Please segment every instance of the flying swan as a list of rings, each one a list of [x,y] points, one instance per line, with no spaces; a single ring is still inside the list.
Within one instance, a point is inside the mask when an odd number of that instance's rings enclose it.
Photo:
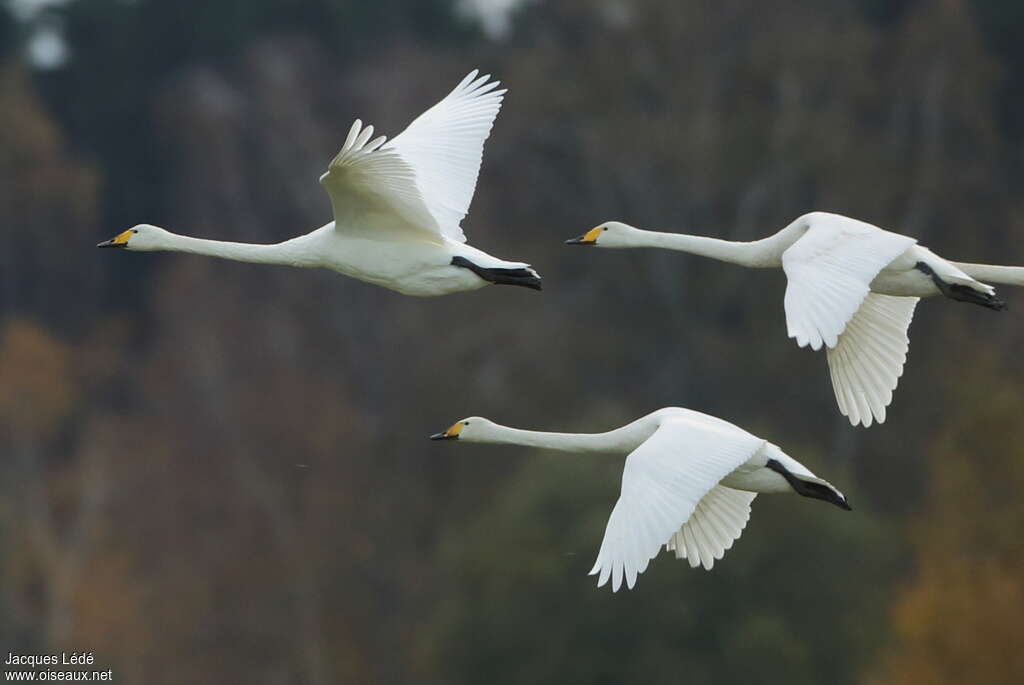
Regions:
[[[612,511],[592,574],[599,574],[599,588],[611,579],[613,592],[625,582],[630,589],[663,545],[678,558],[686,558],[694,569],[700,564],[709,571],[739,537],[749,517],[750,505],[757,493],[795,493],[851,509],[842,493],[771,443],[721,419],[691,410],[673,407],[660,409],[613,431],[593,434],[549,433],[508,428],[481,417],[472,417],[456,422],[444,432],[430,436],[432,440],[510,444],[582,453],[626,454],[620,497]]]
[[[907,331],[919,298],[937,295],[998,310],[1007,308],[990,286],[975,279],[1013,285],[1024,285],[1024,268],[950,262],[917,244],[914,238],[896,234],[858,220],[831,213],[815,212],[801,216],[773,236],[751,242],[734,242],[707,237],[647,231],[616,221],[603,223],[566,244],[619,248],[652,247],[682,251],[749,267],[784,269],[788,282],[784,302],[788,333],[802,347],[825,348],[834,392],[841,413],[855,426],[883,422],[905,362],[909,343]]]
[[[274,245],[214,241],[178,235],[152,225],[139,224],[96,247],[146,251],[171,250],[247,262],[309,267],[323,267],[409,295],[430,296],[476,289],[492,283],[515,285],[541,290],[541,278],[528,264],[501,260],[466,244],[460,225],[469,208],[478,176],[484,142],[489,134],[506,90],[496,90],[499,83],[472,71],[446,97],[418,117],[400,134],[387,143],[385,136],[372,138],[373,128],[355,120],[342,147],[320,179],[331,200],[335,220],[310,233]]]

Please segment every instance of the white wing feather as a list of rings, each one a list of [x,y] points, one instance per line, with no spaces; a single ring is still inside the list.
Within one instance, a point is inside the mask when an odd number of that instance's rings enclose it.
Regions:
[[[821,213],[814,216],[806,233],[783,253],[782,261],[788,282],[784,301],[789,336],[794,338],[801,347],[809,345],[816,351],[823,345],[832,348],[868,294],[870,283],[884,267],[917,242],[912,238],[885,231],[869,224],[837,215]]]
[[[478,76],[478,70],[473,70],[442,100],[422,114],[383,148],[395,150],[415,171],[416,182],[426,205],[446,237],[462,242],[466,240],[459,225],[468,211],[474,192],[482,159],[483,147],[502,104],[505,89],[498,90],[499,81],[489,81],[490,75]]]
[[[708,422],[703,424],[684,419],[666,419],[650,438],[626,458],[620,497],[611,514],[592,574],[599,574],[598,587],[611,580],[613,591],[618,591],[624,579],[629,589],[634,586],[637,576],[645,570],[649,562],[678,531],[686,537],[687,545],[698,549],[707,542],[707,554],[712,558],[723,536],[716,536],[713,544],[702,533],[699,544],[693,534],[696,527],[685,526],[702,500],[728,474],[749,459],[764,445],[764,441],[734,426]]]
[[[869,293],[833,348],[828,349],[827,356],[833,387],[840,412],[849,418],[852,425],[862,424],[869,428],[873,420],[882,423],[886,417],[886,407],[890,404],[907,356],[909,341],[907,333],[918,299],[914,297],[899,297]]]
[[[385,140],[383,136],[368,142],[373,126],[364,127],[358,118],[352,126],[343,146],[320,179],[330,198],[337,230],[349,232],[364,231],[395,231],[414,234],[426,239],[439,238],[440,228],[424,202],[416,184],[414,169],[394,151],[380,149]]]
[[[693,569],[702,564],[706,570],[711,570],[715,561],[719,560],[741,534],[750,516],[751,504],[757,493],[738,490],[717,484],[700,500],[690,518],[670,539],[666,545],[667,551],[674,551],[677,558],[687,559]]]
[[[330,195],[337,230],[386,230],[409,231],[437,239],[447,238],[461,242],[466,240],[459,225],[468,210],[474,191],[482,156],[483,145],[499,110],[505,90],[495,90],[499,84],[474,70],[446,97],[415,119],[404,131],[389,142],[384,136],[371,140],[373,126],[363,127],[359,119],[354,123],[342,148],[320,180]]]

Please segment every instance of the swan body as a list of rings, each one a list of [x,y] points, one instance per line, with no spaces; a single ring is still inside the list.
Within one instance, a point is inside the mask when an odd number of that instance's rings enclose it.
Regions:
[[[773,236],[750,242],[735,242],[706,237],[641,230],[620,222],[607,222],[566,243],[616,248],[649,247],[677,250],[754,268],[783,268],[788,281],[784,302],[788,333],[801,347],[826,348],[831,378],[839,410],[854,425],[868,426],[883,422],[905,362],[909,343],[907,333],[918,299],[940,295],[1001,311],[1006,305],[996,297],[993,288],[978,278],[1001,284],[1024,285],[1024,268],[958,263],[943,259],[911,238],[844,216],[823,212],[814,212],[801,216]]]
[[[320,179],[331,200],[335,220],[312,232],[277,244],[253,244],[208,240],[179,235],[149,224],[140,224],[97,246],[142,251],[177,251],[247,262],[305,267],[322,267],[408,295],[431,296],[481,288],[494,282],[541,289],[541,278],[527,263],[502,260],[466,244],[460,225],[472,200],[484,146],[506,91],[474,70],[447,96],[415,120],[406,130],[388,142],[383,135],[371,140],[374,128],[355,121],[340,152]]]
[[[672,407],[661,409],[612,431],[592,434],[550,433],[509,428],[480,417],[465,418],[430,439],[519,445],[581,453],[626,455],[620,496],[613,510],[591,575],[599,575],[598,587],[611,581],[614,592],[624,583],[630,588],[663,546],[691,564],[710,570],[739,537],[749,517],[751,502],[758,493],[796,493],[850,509],[844,495],[776,446],[724,420],[688,409]]]

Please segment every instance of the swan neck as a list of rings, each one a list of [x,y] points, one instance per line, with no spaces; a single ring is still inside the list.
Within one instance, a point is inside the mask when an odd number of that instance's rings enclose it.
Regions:
[[[251,263],[274,264],[297,266],[317,266],[317,261],[304,240],[305,236],[274,244],[258,244],[211,240],[179,235],[171,233],[167,237],[163,249],[173,251],[195,254]]]
[[[486,437],[482,437],[480,441],[501,444],[507,444],[579,453],[601,453],[618,452],[623,449],[617,434],[622,429],[601,433],[563,433],[523,430],[494,424]]]
[[[775,238],[779,235],[752,242],[737,242],[702,236],[650,231],[638,231],[636,238],[637,246],[658,248],[675,250],[749,267],[762,267],[781,266],[781,253],[788,245],[780,249]]]

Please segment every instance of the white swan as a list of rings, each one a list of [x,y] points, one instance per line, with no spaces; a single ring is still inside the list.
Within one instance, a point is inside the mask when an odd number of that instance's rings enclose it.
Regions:
[[[409,295],[430,296],[480,288],[490,283],[518,285],[541,290],[541,278],[527,263],[503,261],[466,244],[460,223],[467,212],[477,180],[483,148],[506,91],[474,70],[446,97],[415,119],[403,132],[387,143],[384,135],[371,140],[373,128],[355,121],[342,148],[320,180],[330,196],[335,220],[308,234],[270,245],[214,241],[178,235],[152,225],[140,224],[97,246],[145,251],[172,250],[250,262],[326,268]]]
[[[509,428],[477,416],[458,421],[442,433],[430,436],[434,440],[511,444],[583,453],[627,454],[619,499],[612,511],[592,574],[599,574],[599,588],[611,579],[613,592],[619,589],[624,579],[629,589],[663,545],[694,567],[700,565],[709,570],[740,535],[750,515],[750,505],[757,493],[796,493],[851,509],[842,493],[783,452],[779,447],[723,420],[690,409],[663,408],[611,432],[592,434],[547,433]]]
[[[566,244],[619,248],[654,247],[683,251],[749,267],[783,268],[788,281],[784,302],[788,333],[798,344],[817,350],[825,345],[834,392],[840,411],[855,425],[871,426],[873,420],[882,423],[904,365],[909,343],[907,331],[919,298],[941,294],[952,299],[977,304],[996,310],[1005,309],[1005,303],[995,297],[993,288],[975,278],[1003,284],[1024,285],[1024,268],[950,262],[917,244],[915,240],[849,217],[817,211],[800,217],[773,236],[752,242],[733,242],[706,237],[641,230],[620,222],[606,222]]]

